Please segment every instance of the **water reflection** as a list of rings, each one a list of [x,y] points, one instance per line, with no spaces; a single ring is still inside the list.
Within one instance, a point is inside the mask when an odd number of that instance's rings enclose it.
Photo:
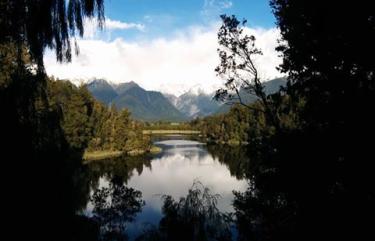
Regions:
[[[144,203],[141,192],[125,186],[120,180],[114,179],[110,181],[109,187],[103,187],[94,191],[91,199],[93,207],[92,213],[93,215],[92,219],[99,225],[99,237],[103,240],[128,240],[126,230],[128,223],[132,222],[138,212],[140,212]]]
[[[234,196],[232,190],[245,191],[247,187],[247,181],[243,179],[245,175],[235,169],[242,166],[238,164],[246,161],[244,156],[239,160],[229,161],[231,154],[240,151],[236,149],[221,149],[222,153],[212,147],[208,147],[201,143],[190,140],[184,140],[179,137],[169,137],[167,140],[159,139],[155,143],[164,149],[162,153],[153,157],[148,156],[133,158],[119,159],[108,161],[94,162],[89,165],[91,181],[90,179],[92,193],[96,190],[106,190],[114,187],[112,181],[114,178],[121,183],[126,184],[126,188],[130,188],[140,191],[145,204],[139,214],[135,216],[133,221],[126,223],[126,231],[130,238],[133,239],[143,233],[146,228],[148,231],[150,226],[158,226],[161,221],[165,218],[165,202],[173,200],[176,205],[180,201],[175,201],[182,197],[188,197],[191,191],[192,183],[198,180],[210,189],[211,193],[220,195],[215,206],[220,213],[226,213],[234,211],[232,205]],[[85,213],[89,215],[95,214],[95,204],[91,202],[87,206]],[[166,199],[166,194],[171,199]],[[230,152],[225,155],[222,154]]]
[[[218,194],[212,194],[209,188],[205,187],[199,182],[195,182],[188,192],[187,196],[176,200],[172,197],[167,195],[163,196],[163,204],[162,208],[163,216],[159,224],[159,227],[152,227],[143,232],[137,239],[137,241],[161,240],[165,241],[174,240],[195,240],[199,241],[212,240],[231,240],[231,216],[219,210],[216,205],[220,197]]]

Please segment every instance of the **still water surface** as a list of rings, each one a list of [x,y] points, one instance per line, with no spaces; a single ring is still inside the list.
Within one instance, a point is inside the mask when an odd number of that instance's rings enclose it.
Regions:
[[[154,140],[154,144],[164,149],[161,153],[150,157],[142,157],[130,160],[118,160],[110,167],[111,163],[103,164],[94,164],[91,168],[95,170],[97,174],[92,176],[99,176],[97,184],[91,187],[91,195],[96,188],[107,187],[111,179],[114,175],[122,177],[127,186],[133,188],[142,192],[142,198],[145,202],[141,212],[137,214],[135,221],[127,225],[127,233],[132,240],[138,235],[149,225],[157,225],[162,217],[162,213],[161,209],[163,202],[161,198],[162,195],[170,195],[176,200],[187,195],[189,188],[197,181],[201,182],[204,186],[209,188],[212,193],[221,195],[218,201],[218,207],[221,212],[232,212],[233,190],[240,191],[245,191],[247,187],[247,181],[240,176],[235,168],[240,161],[236,154],[239,150],[215,148],[209,148],[203,143],[180,136],[169,136]],[[85,213],[89,216],[94,206],[89,202],[86,207]],[[107,162],[113,162],[109,160]]]

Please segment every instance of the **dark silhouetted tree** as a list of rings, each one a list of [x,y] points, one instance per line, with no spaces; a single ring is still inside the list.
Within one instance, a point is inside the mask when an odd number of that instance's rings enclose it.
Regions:
[[[211,240],[220,241],[227,241],[231,240],[231,233],[230,229],[231,219],[230,215],[221,212],[217,207],[217,202],[220,196],[216,194],[212,194],[209,188],[205,187],[199,182],[194,182],[193,186],[190,188],[186,197],[182,197],[178,200],[174,200],[172,196],[163,196],[164,203],[162,208],[163,216],[159,224],[159,229],[152,228],[146,231],[135,240],[141,241],[147,241],[151,240],[164,241],[180,240],[185,241],[207,241]]]
[[[100,26],[102,26],[104,19],[104,0],[34,0],[30,1],[18,0],[0,0],[0,10],[1,14],[0,21],[0,28],[2,32],[0,39],[0,43],[14,43],[20,48],[24,46],[30,51],[32,57],[36,62],[41,72],[43,69],[43,55],[46,47],[56,50],[56,56],[58,61],[70,61],[72,49],[71,44],[71,38],[77,33],[82,37],[84,32],[83,22],[85,17],[97,17]]]
[[[282,120],[288,128],[283,128],[256,145],[248,148],[252,155],[249,171],[251,178],[249,190],[244,193],[236,193],[234,204],[241,240],[314,240],[322,238],[331,239],[347,238],[350,231],[359,230],[354,237],[360,239],[371,232],[373,223],[367,221],[374,215],[373,169],[368,158],[363,155],[371,151],[366,137],[372,137],[374,132],[374,119],[371,111],[375,102],[374,74],[375,66],[373,61],[375,28],[374,13],[369,3],[352,3],[332,1],[271,0],[272,5],[282,37],[278,50],[282,53],[283,62],[279,69],[287,74],[289,80],[284,95],[278,94],[271,97],[277,111],[291,111],[296,122],[292,123],[288,120]],[[347,153],[354,151],[355,160],[349,160]],[[352,123],[349,116],[357,119]]]
[[[278,128],[278,122],[275,115],[271,101],[266,94],[257,69],[254,59],[257,55],[262,55],[262,51],[255,46],[255,36],[244,34],[245,19],[241,22],[234,16],[230,16],[222,15],[221,18],[223,23],[218,32],[218,41],[220,46],[218,50],[220,60],[220,64],[215,70],[219,76],[226,80],[225,87],[216,91],[215,99],[224,101],[230,104],[234,103],[238,103],[250,109],[263,112],[265,113],[271,124]],[[263,108],[256,108],[255,106],[245,102],[243,92],[249,95],[253,95],[260,99]]]
[[[76,153],[70,144],[79,149],[83,148],[88,140],[87,116],[90,112],[89,108],[85,109],[81,112],[77,111],[77,107],[88,108],[90,103],[85,103],[87,95],[83,93],[63,103],[62,107],[73,107],[72,112],[51,105],[48,94],[47,77],[44,70],[43,55],[46,48],[55,49],[57,61],[70,61],[72,52],[71,41],[75,34],[83,35],[83,21],[85,17],[97,17],[101,25],[104,19],[103,0],[0,0],[0,107],[2,114],[0,119],[1,149],[5,169],[14,171],[13,179],[4,191],[9,197],[7,205],[11,214],[5,218],[12,221],[15,217],[24,218],[29,220],[27,225],[13,225],[12,229],[7,229],[12,238],[46,240],[72,240],[74,236],[76,211],[73,204],[76,199],[76,173],[80,169],[81,153]],[[82,139],[77,137],[83,129]],[[62,120],[65,114],[66,122]],[[69,133],[67,139],[65,130]],[[31,184],[31,180],[37,185]]]
[[[142,194],[141,192],[125,186],[120,179],[118,183],[116,176],[110,183],[109,187],[104,187],[95,191],[92,197],[93,207],[94,205],[93,213],[94,217],[92,218],[100,225],[100,240],[107,241],[115,241],[127,240],[126,229],[129,222],[133,221],[137,213],[141,211],[145,203],[142,199]]]

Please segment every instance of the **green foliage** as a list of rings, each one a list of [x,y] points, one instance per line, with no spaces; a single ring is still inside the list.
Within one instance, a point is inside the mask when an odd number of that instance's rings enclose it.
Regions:
[[[127,109],[123,109],[119,113],[113,104],[109,109],[98,102],[94,107],[94,111],[95,127],[93,136],[89,144],[88,149],[90,151],[106,150],[119,151],[126,153],[133,151],[143,152],[148,151],[151,147],[149,137],[143,135],[143,125],[139,122],[135,121],[130,118],[130,113]]]
[[[51,79],[48,83],[48,89],[49,103],[51,108],[62,113],[61,124],[66,138],[68,142],[73,149],[82,150],[86,148],[88,143],[92,137],[94,129],[94,121],[93,117],[94,107],[94,100],[85,87],[77,87],[68,81],[59,80],[55,81]]]
[[[156,122],[145,122],[144,124],[144,128],[147,130],[193,130],[193,128],[190,123],[186,122],[173,122],[160,121]]]
[[[33,58],[38,65],[39,70],[43,70],[43,54],[46,47],[56,50],[56,56],[58,61],[71,60],[71,37],[74,37],[76,31],[82,37],[84,32],[83,23],[83,18],[96,16],[101,27],[104,20],[104,0],[46,0],[28,1],[6,0],[0,0],[0,28],[2,32],[0,39],[0,43],[11,42],[15,43],[17,48],[21,48],[25,46],[30,52]]]
[[[115,106],[107,107],[94,99],[85,86],[77,87],[68,81],[51,79],[47,81],[49,105],[49,109],[61,114],[60,124],[64,133],[65,138],[71,148],[81,152],[87,148],[90,151],[121,151],[125,153],[136,150],[148,151],[150,147],[150,139],[142,134],[143,126],[141,123],[132,120],[129,111],[125,109],[118,112]]]
[[[283,57],[283,62],[279,69],[288,75],[288,85],[281,92],[268,96],[278,127],[266,135],[262,134],[261,139],[249,147],[251,157],[249,189],[243,193],[235,193],[234,207],[239,233],[239,240],[299,240],[303,239],[316,240],[322,237],[329,239],[347,239],[347,231],[360,227],[361,232],[355,235],[360,239],[373,232],[367,221],[372,215],[374,195],[372,186],[374,182],[372,163],[365,155],[372,155],[367,136],[372,139],[374,118],[371,111],[375,102],[374,72],[375,66],[373,61],[375,28],[374,14],[370,3],[353,3],[330,1],[271,0],[271,4],[281,32],[281,41],[278,49]],[[357,154],[354,162],[346,155],[352,151]],[[266,117],[265,126],[273,126],[272,122]],[[350,223],[346,220],[357,220],[359,224]],[[350,115],[355,121],[348,121]]]
[[[35,74],[32,67],[33,63],[26,48],[17,49],[13,43],[0,44],[0,72],[0,104],[3,115],[1,119],[1,132],[6,143],[4,150],[9,150],[18,146],[31,158],[36,157],[40,158],[48,153],[53,152],[60,153],[66,151],[66,141],[59,124],[60,113],[54,110],[49,108],[48,98],[45,91],[47,79],[43,74]],[[9,149],[5,147],[9,145]]]
[[[259,136],[259,133],[254,133],[266,127],[263,125],[259,126],[263,117],[262,113],[257,113],[250,111],[246,107],[238,105],[234,105],[227,114],[224,114],[206,117],[201,119],[197,118],[190,123],[193,127],[201,131],[202,136],[210,142],[222,143],[231,144],[238,144],[242,143],[244,144],[250,142],[255,138]]]

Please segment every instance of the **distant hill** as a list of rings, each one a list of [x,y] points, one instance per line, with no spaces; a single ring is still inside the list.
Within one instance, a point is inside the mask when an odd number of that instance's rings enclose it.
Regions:
[[[88,83],[87,86],[88,90],[92,93],[95,98],[100,101],[107,105],[111,103],[113,99],[115,99],[118,95],[114,88],[105,80],[103,79],[97,79]]]
[[[284,77],[280,77],[282,78],[276,78],[271,80],[264,83],[265,87],[266,94],[270,94],[275,93],[279,91],[281,86],[285,87],[287,82],[287,79]]]
[[[165,93],[162,94],[169,100],[169,101],[172,105],[176,107],[178,99],[178,97],[174,96],[176,95]]]
[[[125,92],[134,87],[139,87],[135,82],[131,81],[131,82],[122,83],[114,85],[113,84],[114,89],[117,93],[119,95],[123,94]]]
[[[287,82],[286,78],[282,77],[284,78],[278,78],[268,81],[264,83],[265,91],[267,95],[270,94],[275,93],[280,90],[281,85],[282,86],[286,86],[286,82]],[[257,97],[246,93],[242,90],[240,92],[243,102],[248,103],[252,103],[256,101],[257,99]],[[226,113],[230,110],[231,106],[232,105],[228,105],[224,104],[217,109],[216,114]]]
[[[214,100],[213,99],[214,94],[207,94],[200,92],[189,91],[184,94],[178,97],[175,105],[180,112],[191,118],[202,117],[210,115],[215,113],[220,107],[220,103]]]
[[[192,89],[178,97],[170,94],[165,94],[155,91],[148,91],[142,88],[134,82],[130,82],[118,84],[111,84],[102,79],[96,79],[87,84],[88,89],[96,99],[108,105],[112,103],[119,109],[127,108],[132,114],[133,118],[145,121],[183,121],[199,117],[228,112],[231,106],[220,103],[212,99],[215,93],[207,94],[198,89]],[[278,78],[264,83],[266,93],[269,94],[279,91],[280,86],[286,86],[286,78]],[[252,103],[258,99],[254,96],[249,95],[241,91],[246,103]]]
[[[126,108],[130,110],[134,118],[147,121],[156,121],[160,120],[173,121],[182,121],[188,118],[180,112],[171,104],[167,98],[163,96],[160,92],[152,91],[147,91],[137,85],[134,85],[123,92],[116,98],[114,99],[113,103],[119,108]]]
[[[119,109],[127,108],[132,113],[132,117],[139,120],[148,121],[158,121],[162,120],[167,121],[183,121],[187,119],[187,117],[175,108],[166,97],[159,92],[155,91],[146,91],[134,82],[129,82],[111,86],[109,83],[104,80],[95,80],[88,84],[88,88],[94,96],[97,99],[107,104],[113,103]]]

